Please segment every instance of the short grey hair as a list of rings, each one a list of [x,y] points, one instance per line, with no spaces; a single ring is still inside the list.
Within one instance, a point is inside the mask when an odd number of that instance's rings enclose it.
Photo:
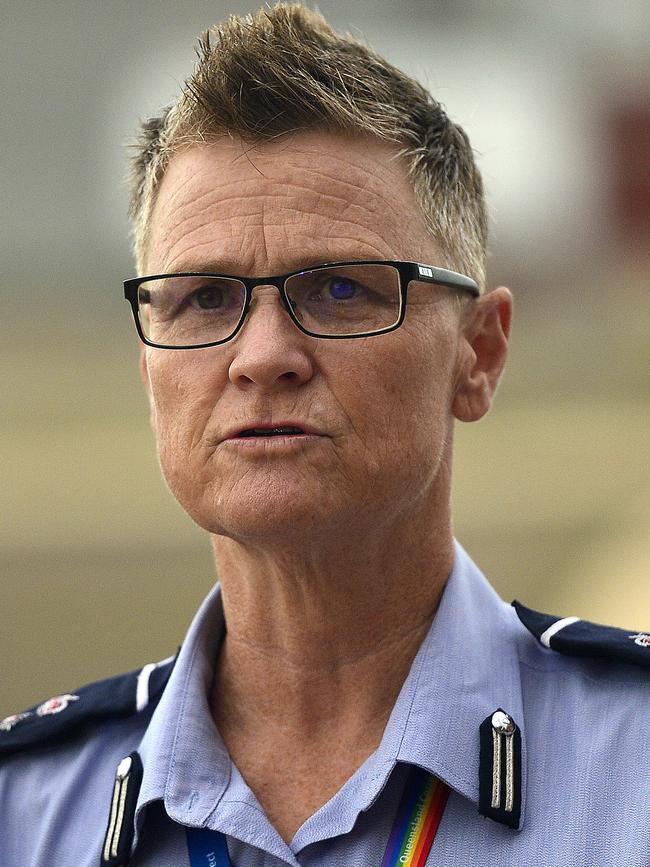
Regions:
[[[364,43],[349,35],[338,35],[321,15],[299,4],[281,2],[243,17],[234,16],[200,35],[197,49],[198,61],[179,98],[159,115],[143,122],[133,158],[130,185],[133,251],[140,274],[145,264],[153,206],[164,173],[172,154],[226,135],[238,135],[248,143],[266,141],[303,130],[319,130],[370,136],[396,145],[396,156],[403,159],[426,225],[447,260],[444,264],[472,277],[484,290],[487,240],[487,215],[481,176],[465,131],[448,117],[441,105],[417,82],[397,69]]]

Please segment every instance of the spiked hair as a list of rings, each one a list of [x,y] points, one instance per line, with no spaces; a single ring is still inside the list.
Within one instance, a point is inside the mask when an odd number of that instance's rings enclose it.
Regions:
[[[246,142],[268,141],[290,133],[316,129],[367,136],[395,144],[397,158],[402,158],[427,227],[447,260],[445,264],[474,278],[482,290],[485,286],[487,219],[482,182],[466,132],[448,118],[444,110],[420,84],[394,67],[364,43],[350,36],[337,34],[320,14],[298,4],[282,3],[243,17],[235,16],[203,33],[197,45],[198,63],[176,102],[142,124],[132,163],[130,186],[134,255],[139,272],[144,268],[153,207],[164,171],[174,153],[225,135],[238,135]]]

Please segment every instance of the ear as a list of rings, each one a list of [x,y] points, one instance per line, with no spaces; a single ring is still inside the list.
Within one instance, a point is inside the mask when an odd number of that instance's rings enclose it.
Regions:
[[[507,288],[500,287],[483,295],[466,309],[461,327],[462,333],[461,339],[460,362],[452,406],[453,415],[460,421],[477,421],[487,413],[491,406],[506,361],[512,314],[513,296]]]

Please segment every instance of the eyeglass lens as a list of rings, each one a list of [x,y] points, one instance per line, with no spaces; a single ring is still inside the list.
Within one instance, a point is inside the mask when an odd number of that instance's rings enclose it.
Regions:
[[[382,330],[395,324],[399,318],[401,302],[399,272],[392,265],[358,264],[304,271],[289,278],[285,281],[285,290],[294,315],[304,329],[318,336],[350,335]],[[245,283],[233,278],[202,276],[171,276],[143,282],[138,291],[138,316],[145,337],[152,342],[166,346],[192,346],[228,339],[236,329],[242,317],[246,298]]]

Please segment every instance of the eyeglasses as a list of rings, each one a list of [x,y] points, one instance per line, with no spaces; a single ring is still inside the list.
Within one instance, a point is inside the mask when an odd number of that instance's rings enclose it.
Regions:
[[[411,281],[420,281],[469,293],[476,297],[480,294],[477,284],[470,278],[443,268],[402,261],[356,261],[324,264],[278,276],[251,278],[209,273],[189,272],[139,277],[124,281],[124,296],[130,302],[138,335],[145,344],[160,349],[196,349],[219,345],[233,339],[243,325],[251,305],[253,288],[260,285],[276,286],[282,305],[298,329],[310,336],[328,339],[344,339],[374,336],[395,330],[403,323],[406,310],[408,287]]]

